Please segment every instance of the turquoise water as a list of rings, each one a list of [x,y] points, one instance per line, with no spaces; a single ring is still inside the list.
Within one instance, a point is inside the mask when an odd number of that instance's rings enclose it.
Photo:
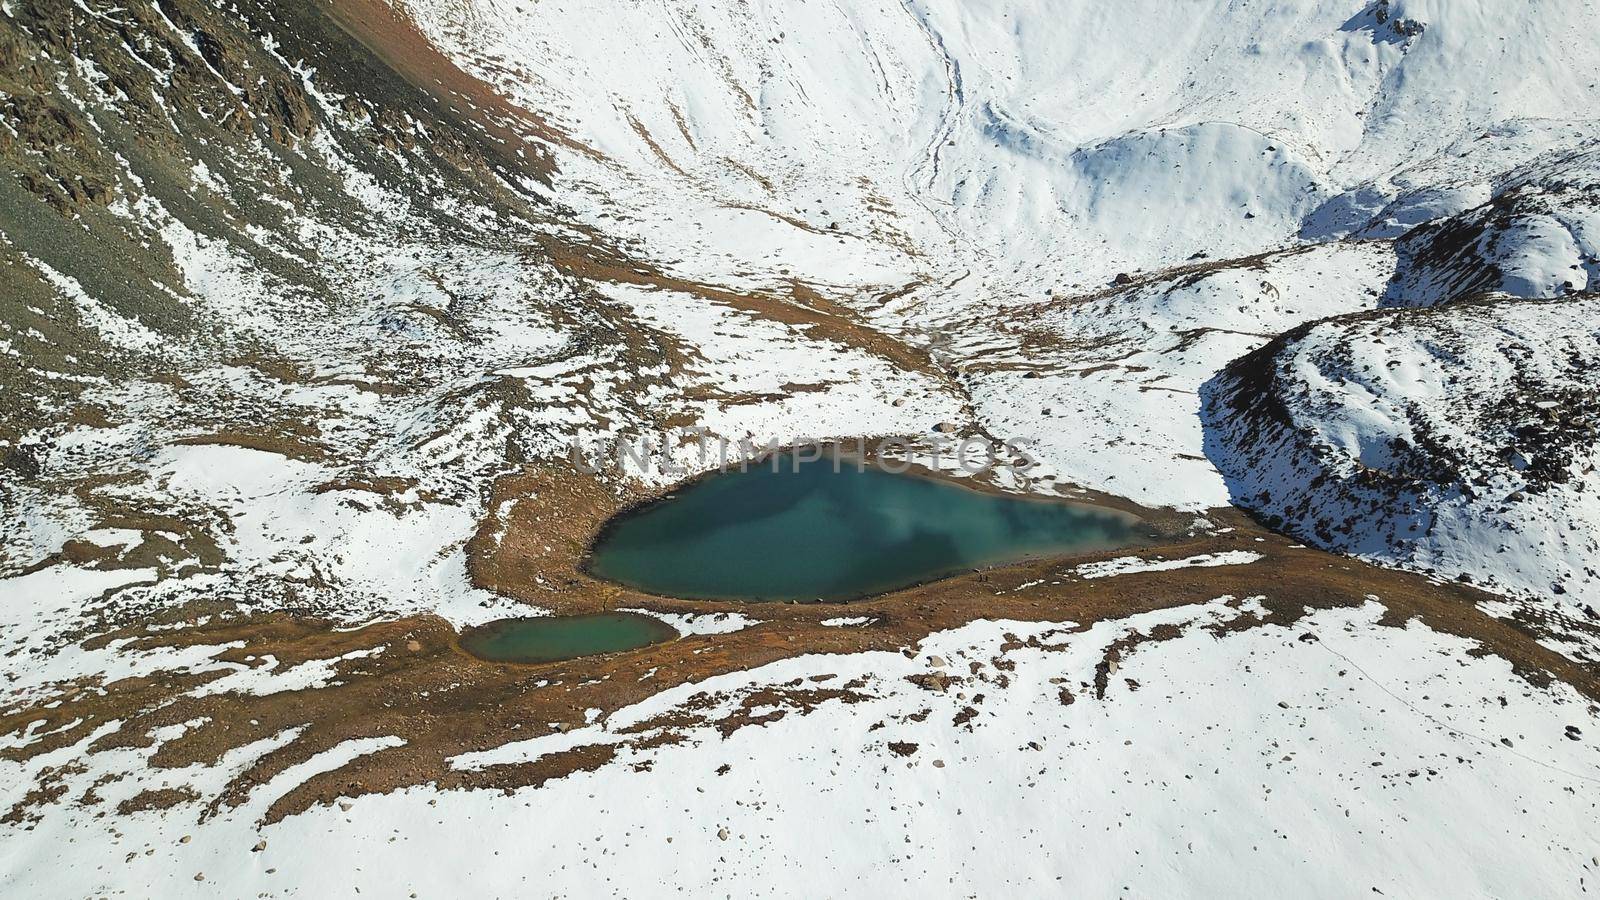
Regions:
[[[975,568],[1036,557],[1100,551],[1138,543],[1146,536],[1141,520],[1130,514],[1094,506],[980,493],[942,480],[843,464],[837,472],[832,458],[795,465],[786,457],[776,473],[769,463],[707,477],[613,521],[597,540],[587,565],[592,574],[662,596],[767,601],[834,601],[860,598]]]
[[[543,663],[636,648],[678,637],[677,631],[658,618],[630,613],[605,613],[589,615],[538,617],[500,620],[467,630],[460,637],[461,648],[482,659],[498,662]]]

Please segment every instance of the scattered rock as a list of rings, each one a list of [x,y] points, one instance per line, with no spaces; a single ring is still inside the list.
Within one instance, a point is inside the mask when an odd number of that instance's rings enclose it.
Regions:
[[[923,689],[942,692],[948,689],[951,679],[945,673],[934,671],[936,672],[923,673],[915,675],[907,676],[907,680]]]

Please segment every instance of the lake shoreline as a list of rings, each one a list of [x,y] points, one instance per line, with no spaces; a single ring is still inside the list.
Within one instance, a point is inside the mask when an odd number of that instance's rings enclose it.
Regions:
[[[797,456],[792,450],[769,453],[743,464],[706,471],[623,507],[600,524],[586,541],[577,567],[585,576],[660,599],[752,603],[853,603],[968,573],[1039,560],[1064,561],[1114,550],[1145,547],[1170,537],[1162,525],[1126,508],[1071,498],[1009,491],[986,481],[961,478],[904,460],[887,461],[840,452],[835,444],[819,456]],[[868,583],[861,588],[776,586],[712,589],[698,585],[730,579],[747,584],[762,580],[747,568],[733,566],[730,573],[710,571],[745,548],[730,546],[702,561],[690,574],[674,571],[687,544],[633,575],[602,559],[606,553],[652,553],[650,548],[638,546],[637,533],[651,528],[651,516],[671,515],[674,504],[712,503],[659,538],[678,543],[707,521],[717,522],[717,501],[707,500],[704,491],[721,481],[720,500],[739,504],[780,499],[773,491],[777,479],[792,477],[806,480],[786,483],[781,491],[800,490],[770,512],[719,521],[712,539],[727,542],[727,530],[765,532],[769,541],[809,543],[811,552],[834,550],[840,557],[821,564],[825,570],[857,574]],[[779,517],[799,515],[789,506],[829,492],[838,477],[853,479],[850,492],[830,495],[831,503],[858,507],[832,510],[826,522],[791,523],[786,531],[770,532]],[[888,538],[889,530],[907,527],[906,515],[918,504],[926,506],[927,518],[911,514],[920,538],[874,552],[858,545]],[[853,541],[828,540],[825,526],[861,527],[861,518],[890,514],[900,517],[881,529],[864,528]],[[957,561],[945,562],[927,542],[943,541]],[[660,571],[681,582],[675,588],[650,584]],[[805,585],[818,577],[814,565],[792,575]],[[874,567],[900,572],[873,580],[864,570]],[[1067,544],[1058,550],[1029,549],[1030,544]],[[632,530],[634,550],[616,550]],[[938,486],[934,491],[906,488],[911,482]],[[1032,522],[1016,522],[1019,512],[1038,518]],[[875,490],[883,495],[870,501],[859,494]],[[781,581],[781,564],[767,567]],[[950,520],[952,516],[967,516],[965,526]]]

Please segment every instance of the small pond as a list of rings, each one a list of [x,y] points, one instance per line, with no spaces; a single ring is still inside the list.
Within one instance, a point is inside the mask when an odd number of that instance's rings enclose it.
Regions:
[[[637,648],[675,638],[679,632],[658,618],[635,613],[605,613],[588,615],[535,617],[499,620],[465,630],[460,637],[461,647],[473,655],[492,662],[544,663]]]
[[[1094,552],[1142,543],[1150,530],[1133,514],[1086,504],[985,493],[938,478],[898,473],[830,458],[797,463],[783,456],[775,472],[771,462],[707,476],[662,499],[618,516],[599,534],[586,565],[593,575],[663,596],[760,601],[842,601],[872,595],[973,569],[1032,558]]]

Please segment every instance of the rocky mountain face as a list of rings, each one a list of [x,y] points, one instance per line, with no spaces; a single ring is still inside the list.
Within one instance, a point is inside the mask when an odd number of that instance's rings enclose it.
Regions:
[[[196,551],[227,539],[215,530],[229,512],[161,485],[157,456],[175,442],[229,442],[320,466],[328,481],[416,486],[422,472],[435,483],[425,491],[477,505],[486,478],[535,452],[556,456],[569,414],[529,400],[529,377],[495,376],[500,367],[533,363],[556,365],[563,377],[597,364],[625,387],[676,353],[673,343],[612,310],[558,266],[545,246],[557,232],[568,269],[608,257],[602,240],[569,222],[549,194],[553,145],[566,139],[529,110],[515,108],[437,53],[404,16],[382,3],[216,5],[175,1],[109,8],[41,2],[12,4],[0,21],[6,105],[0,148],[11,174],[0,187],[3,257],[0,452],[8,473],[0,498],[7,510],[0,564],[16,573],[61,554],[77,530],[110,524],[164,522],[183,538],[149,543],[135,558],[169,571],[213,570],[227,555]],[[564,402],[621,423],[651,416],[638,386],[605,396],[592,392]],[[127,491],[102,490],[107,480],[147,483]]]
[[[1581,295],[1559,300],[1480,299],[1411,310],[1358,313],[1302,326],[1237,361],[1208,386],[1210,449],[1242,504],[1264,516],[1269,523],[1310,541],[1538,600],[1557,633],[1594,636],[1600,587],[1595,476],[1600,435],[1594,374],[1600,347],[1594,296]]]
[[[1394,243],[1395,267],[1379,305],[1415,311],[1358,313],[1302,326],[1230,365],[1207,389],[1208,452],[1229,481],[1237,502],[1266,516],[1268,522],[1325,546],[1484,584],[1540,602],[1555,619],[1592,635],[1596,617],[1595,469],[1593,296],[1600,166],[1591,131],[1545,124],[1571,139],[1500,172],[1471,172],[1447,192],[1430,186],[1414,201],[1467,206],[1401,230]],[[1363,227],[1369,236],[1398,228],[1391,214]]]
[[[255,352],[291,358],[292,349],[273,350],[283,331],[337,320],[348,308],[326,233],[338,232],[354,245],[400,225],[372,206],[385,191],[408,198],[405,213],[417,227],[466,239],[488,232],[473,215],[534,216],[535,205],[519,183],[540,177],[543,145],[528,139],[520,156],[508,152],[488,127],[406,82],[315,4],[242,4],[229,11],[182,1],[112,8],[44,2],[11,3],[0,21],[6,124],[0,143],[10,177],[0,187],[5,245],[6,441],[67,411],[96,377],[168,374],[187,363]],[[467,196],[480,198],[472,209],[459,206]]]
[[[1488,185],[1485,202],[1454,215],[1431,220],[1409,232],[1397,242],[1398,271],[1384,298],[1392,306],[1429,306],[1491,292],[1524,298],[1554,298],[1594,289],[1600,265],[1600,142],[1591,137],[1575,147],[1549,152],[1496,176]]]

